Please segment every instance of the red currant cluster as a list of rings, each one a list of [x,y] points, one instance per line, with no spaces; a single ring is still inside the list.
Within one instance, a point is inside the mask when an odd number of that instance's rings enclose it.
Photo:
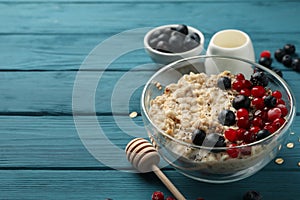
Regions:
[[[224,131],[225,138],[231,143],[228,147],[234,147],[241,144],[248,144],[262,139],[269,136],[281,127],[285,122],[284,118],[288,113],[284,100],[283,101],[281,92],[277,90],[272,92],[271,90],[266,87],[268,83],[266,75],[262,72],[256,72],[252,75],[250,80],[245,79],[244,75],[240,73],[236,75],[236,80],[233,81],[232,85],[232,89],[238,92],[238,94],[233,100],[232,104],[236,111],[236,125],[239,129],[230,128]],[[227,151],[230,157],[235,158],[241,153],[248,156],[251,152],[250,146],[243,149],[229,148]]]

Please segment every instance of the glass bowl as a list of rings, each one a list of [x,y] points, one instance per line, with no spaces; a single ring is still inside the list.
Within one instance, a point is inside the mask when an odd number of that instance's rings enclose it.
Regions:
[[[221,56],[196,56],[176,61],[162,68],[153,75],[144,87],[141,100],[142,114],[145,128],[153,144],[157,149],[162,157],[172,166],[181,173],[191,178],[201,181],[212,183],[225,183],[240,180],[250,176],[257,172],[269,163],[275,157],[291,131],[290,129],[295,115],[295,100],[290,88],[284,80],[272,71],[256,63],[243,59]],[[282,94],[282,99],[285,101],[288,112],[285,118],[286,120],[280,128],[272,134],[258,141],[246,144],[239,144],[233,147],[217,147],[201,146],[175,138],[161,129],[155,124],[153,119],[149,113],[151,106],[151,101],[156,97],[163,94],[165,87],[172,83],[176,83],[182,76],[191,72],[196,73],[204,73],[208,75],[214,74],[218,74],[224,69],[229,69],[232,74],[245,73],[246,78],[249,78],[254,69],[264,72],[270,80],[268,86],[272,91],[279,90]],[[239,156],[243,151],[243,155],[236,158],[229,157],[226,152],[234,150],[239,152]]]

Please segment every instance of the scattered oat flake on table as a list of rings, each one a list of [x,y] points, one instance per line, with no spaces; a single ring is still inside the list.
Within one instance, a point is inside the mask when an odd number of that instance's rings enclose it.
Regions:
[[[288,149],[289,147],[290,149],[294,147],[294,143],[291,142],[286,145]]]
[[[132,112],[129,114],[130,118],[134,118],[138,116],[137,115],[138,113],[134,111],[135,112]]]
[[[276,164],[280,165],[284,163],[284,162],[283,158],[277,158],[275,161]]]
[[[289,133],[292,135],[293,135],[296,133],[294,132]]]
[[[298,162],[298,166],[300,167],[300,162]]]

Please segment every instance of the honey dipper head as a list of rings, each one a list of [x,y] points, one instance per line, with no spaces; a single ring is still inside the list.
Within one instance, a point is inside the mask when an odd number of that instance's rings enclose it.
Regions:
[[[125,151],[126,151],[127,158],[136,169],[141,172],[148,172],[152,171],[152,167],[153,165],[157,165],[159,163],[160,159],[159,155],[155,148],[146,140],[142,138],[135,138],[127,144]]]

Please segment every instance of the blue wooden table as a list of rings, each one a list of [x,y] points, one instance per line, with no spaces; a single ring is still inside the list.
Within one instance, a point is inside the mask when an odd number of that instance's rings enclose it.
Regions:
[[[167,0],[161,1],[121,0],[70,0],[0,0],[0,162],[0,199],[34,199],[38,200],[81,199],[95,200],[109,198],[116,200],[121,199],[150,199],[153,191],[160,190],[171,195],[155,175],[130,173],[130,165],[121,152],[133,136],[147,136],[143,131],[139,103],[142,85],[157,69],[142,48],[143,31],[147,28],[168,24],[187,24],[201,30],[206,37],[205,48],[214,33],[220,30],[231,28],[243,30],[249,34],[252,39],[257,58],[262,50],[267,49],[273,52],[287,43],[293,43],[300,50],[300,2],[296,0],[252,0],[201,1]],[[292,133],[287,142],[291,142],[295,145],[291,149],[284,146],[278,157],[283,158],[285,163],[278,165],[273,161],[266,167],[252,177],[234,183],[217,185],[198,182],[185,177],[167,165],[163,170],[188,199],[204,198],[208,200],[233,199],[242,199],[242,195],[249,190],[258,190],[265,199],[300,200],[300,143],[299,139],[300,125],[300,107],[298,107]],[[297,101],[300,101],[300,74],[283,66],[274,60],[273,66],[283,71],[284,78],[293,90]],[[125,33],[127,43],[113,45],[112,37],[119,38]],[[93,48],[106,42],[110,45],[106,50],[100,45],[100,54],[93,55]],[[132,119],[127,115],[135,110],[139,115]],[[100,79],[94,84],[88,85],[95,77]],[[84,85],[82,93],[77,90],[80,84]],[[98,138],[100,127],[105,136]],[[132,42],[137,45],[127,49],[127,45]],[[128,92],[113,93],[128,88]],[[111,147],[118,149],[121,151],[110,151]],[[126,35],[126,31],[133,31],[133,34]],[[94,146],[86,146],[91,144],[94,139]]]

